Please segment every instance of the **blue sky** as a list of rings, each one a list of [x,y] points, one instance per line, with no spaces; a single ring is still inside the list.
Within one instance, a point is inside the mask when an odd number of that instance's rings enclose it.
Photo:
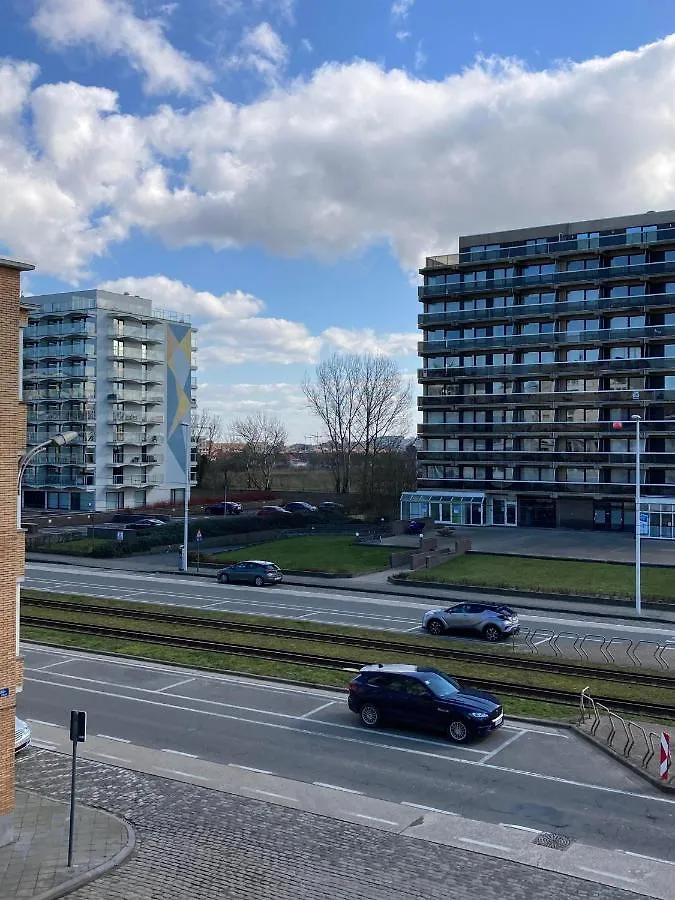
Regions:
[[[38,267],[24,285],[31,294],[101,285],[149,296],[160,306],[190,311],[200,331],[200,404],[230,420],[263,407],[285,418],[291,440],[305,440],[318,430],[304,407],[299,384],[320,358],[335,352],[370,350],[393,355],[412,378],[416,367],[416,269],[425,254],[451,251],[461,233],[675,206],[675,42],[669,35],[675,21],[675,0],[506,4],[493,0],[254,0],[5,0],[0,49],[0,253],[30,260]]]

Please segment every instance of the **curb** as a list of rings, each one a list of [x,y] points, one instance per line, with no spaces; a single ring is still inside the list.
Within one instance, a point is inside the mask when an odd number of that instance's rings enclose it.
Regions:
[[[650,783],[654,787],[666,794],[675,794],[675,783],[672,777],[669,782],[664,782],[652,775],[641,767],[592,735],[585,731],[578,724],[572,724],[567,727],[620,764],[632,771],[632,772]]]
[[[56,900],[86,885],[117,868],[131,856],[136,846],[136,839],[134,830],[126,820],[100,807],[87,806],[91,809],[95,809],[114,819],[122,825],[127,835],[127,842],[125,846],[109,859],[95,867],[73,877],[57,885],[34,897],[33,900]]]

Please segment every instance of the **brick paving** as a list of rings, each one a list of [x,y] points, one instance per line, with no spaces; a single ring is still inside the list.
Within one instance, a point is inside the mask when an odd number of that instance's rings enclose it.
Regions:
[[[549,900],[638,900],[632,892],[599,885],[510,862],[353,825],[303,812],[94,762],[82,760],[79,793],[83,803],[104,808],[130,821],[136,835],[136,851],[121,867],[70,894],[72,900],[276,900],[448,900],[524,900],[544,896]],[[68,759],[55,753],[44,752],[23,758],[18,767],[18,782],[48,796],[66,799],[68,788]]]

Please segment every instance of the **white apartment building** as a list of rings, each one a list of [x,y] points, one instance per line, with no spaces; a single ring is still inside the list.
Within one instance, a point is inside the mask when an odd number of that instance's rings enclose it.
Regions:
[[[182,502],[186,483],[186,444],[195,388],[194,335],[188,316],[155,308],[149,299],[96,289],[30,297],[29,325],[23,330],[23,398],[27,406],[27,447],[42,443],[60,432],[74,430],[81,436],[71,444],[39,453],[23,478],[23,504],[29,508],[94,511],[142,507],[160,502]]]

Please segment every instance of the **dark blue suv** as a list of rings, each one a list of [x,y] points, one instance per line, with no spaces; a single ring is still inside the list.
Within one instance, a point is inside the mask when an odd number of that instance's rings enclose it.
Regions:
[[[359,715],[364,726],[374,728],[384,722],[388,722],[442,731],[453,742],[464,743],[490,732],[503,724],[503,709],[496,697],[486,692],[463,685],[448,675],[434,668],[410,665],[377,665],[364,666],[349,685],[348,705],[351,710]]]

